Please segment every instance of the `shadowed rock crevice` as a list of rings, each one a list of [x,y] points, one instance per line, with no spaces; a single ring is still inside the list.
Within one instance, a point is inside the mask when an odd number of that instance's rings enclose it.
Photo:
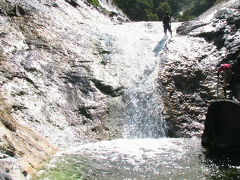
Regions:
[[[71,5],[76,8],[77,7],[80,5],[75,1],[77,0],[65,0],[65,2],[69,3]]]
[[[96,88],[100,90],[103,94],[108,95],[114,97],[115,97],[119,96],[123,94],[123,87],[114,88],[113,86],[105,84],[103,81],[95,79],[90,80],[95,84]]]
[[[185,22],[180,25],[177,29],[176,32],[181,35],[187,35],[194,30],[199,28],[202,27],[203,27],[209,24],[210,23],[206,23],[195,21],[187,21],[189,22]]]
[[[62,77],[64,80],[65,78],[64,83],[70,83],[72,85],[76,86],[81,92],[85,94],[89,94],[89,92],[93,92],[97,91],[91,86],[89,79],[89,77],[85,76],[83,76],[75,74],[69,74],[65,77]]]
[[[214,42],[213,43],[217,48],[218,49],[222,49],[220,48],[224,47],[224,43],[225,41],[224,36],[225,34],[223,30],[218,30],[220,31],[212,32],[203,32],[197,35],[197,37],[203,37],[206,41],[210,42]]]
[[[202,79],[203,80],[207,77],[199,70],[195,72],[188,71],[190,72],[186,73],[182,73],[176,74],[173,75],[173,79],[175,86],[177,89],[185,94],[193,93],[194,92],[198,92],[196,91],[200,88],[199,87]]]
[[[96,109],[96,108],[81,106],[83,107],[79,107],[77,111],[75,112],[77,112],[81,115],[87,118],[88,119],[93,120],[93,117],[90,111],[88,110],[92,109]]]
[[[27,14],[25,10],[19,5],[15,5],[14,9],[9,13],[10,17],[11,15],[16,16],[22,16]]]

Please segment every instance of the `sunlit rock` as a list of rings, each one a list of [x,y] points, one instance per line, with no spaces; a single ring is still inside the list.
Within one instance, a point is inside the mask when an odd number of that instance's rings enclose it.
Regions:
[[[199,17],[191,21],[182,23],[177,29],[177,33],[181,35],[173,38],[172,42],[167,44],[167,49],[164,53],[162,60],[164,62],[164,69],[160,74],[159,79],[160,83],[167,90],[165,94],[164,99],[166,110],[166,119],[170,127],[170,134],[174,136],[182,136],[186,137],[201,136],[203,130],[203,126],[194,126],[193,124],[200,124],[204,122],[203,116],[207,110],[209,104],[213,99],[224,98],[221,80],[219,84],[217,77],[217,65],[224,62],[233,64],[234,74],[231,82],[229,91],[231,90],[235,100],[239,100],[239,89],[240,85],[239,76],[239,62],[238,57],[240,53],[240,49],[239,12],[240,2],[236,0],[230,0],[228,1],[222,1]]]
[[[32,130],[28,127],[21,124],[15,119],[10,115],[11,109],[10,105],[6,104],[3,99],[0,99],[0,103],[1,107],[0,112],[0,156],[0,177],[3,176],[6,180],[8,176],[3,172],[8,172],[14,179],[19,180],[23,180],[32,176],[30,174],[35,173],[37,169],[42,167],[49,158],[52,155],[56,152],[57,148],[53,146],[43,137],[39,134]]]

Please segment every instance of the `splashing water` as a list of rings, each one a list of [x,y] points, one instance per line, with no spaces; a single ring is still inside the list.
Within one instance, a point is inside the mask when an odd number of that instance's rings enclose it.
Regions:
[[[229,179],[239,179],[239,174],[238,172],[240,167],[234,164],[239,164],[240,160],[238,155],[232,157],[223,154],[211,156],[201,147],[199,139],[165,138],[158,139],[124,139],[87,144],[80,147],[74,148],[57,156],[52,163],[52,167],[42,173],[38,178],[42,180],[81,180],[79,179],[102,180],[131,180],[138,180],[142,179],[147,180],[166,180],[173,179],[180,180],[187,179],[185,180]]]
[[[133,90],[127,91],[125,96],[129,99],[130,103],[129,101],[126,112],[126,117],[127,123],[125,124],[124,133],[125,138],[156,138],[163,137],[165,136],[166,126],[162,116],[162,103],[158,94],[157,90],[153,90],[147,92],[145,87],[140,87]]]

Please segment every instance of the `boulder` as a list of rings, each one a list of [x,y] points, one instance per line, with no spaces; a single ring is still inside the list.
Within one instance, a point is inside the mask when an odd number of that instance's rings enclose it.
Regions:
[[[239,142],[240,136],[240,103],[229,100],[217,100],[211,104],[209,108],[206,116],[205,127],[202,137],[202,143],[204,146],[216,149],[230,151],[235,150],[239,151],[240,149],[240,140]]]

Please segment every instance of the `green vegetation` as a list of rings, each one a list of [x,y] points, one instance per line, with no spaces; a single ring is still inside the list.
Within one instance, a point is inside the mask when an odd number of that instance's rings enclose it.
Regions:
[[[97,6],[95,7],[100,6],[100,4],[98,0],[88,0],[88,2],[94,6]]]
[[[86,170],[82,167],[84,166],[75,162],[76,159],[77,158],[72,155],[68,155],[70,156],[64,156],[60,158],[56,161],[52,167],[41,170],[38,176],[35,176],[31,179],[34,180],[47,180],[45,179],[54,180],[85,180],[87,179],[83,177],[84,174],[82,170]],[[87,164],[84,159],[79,158],[79,163],[81,162],[85,162]]]
[[[172,16],[175,19],[181,21],[189,20],[201,14],[216,3],[220,1],[221,0],[113,0],[115,4],[117,4],[128,16],[131,20],[139,21],[144,20],[146,21],[151,20],[162,20],[163,16],[165,12],[169,12]]]

